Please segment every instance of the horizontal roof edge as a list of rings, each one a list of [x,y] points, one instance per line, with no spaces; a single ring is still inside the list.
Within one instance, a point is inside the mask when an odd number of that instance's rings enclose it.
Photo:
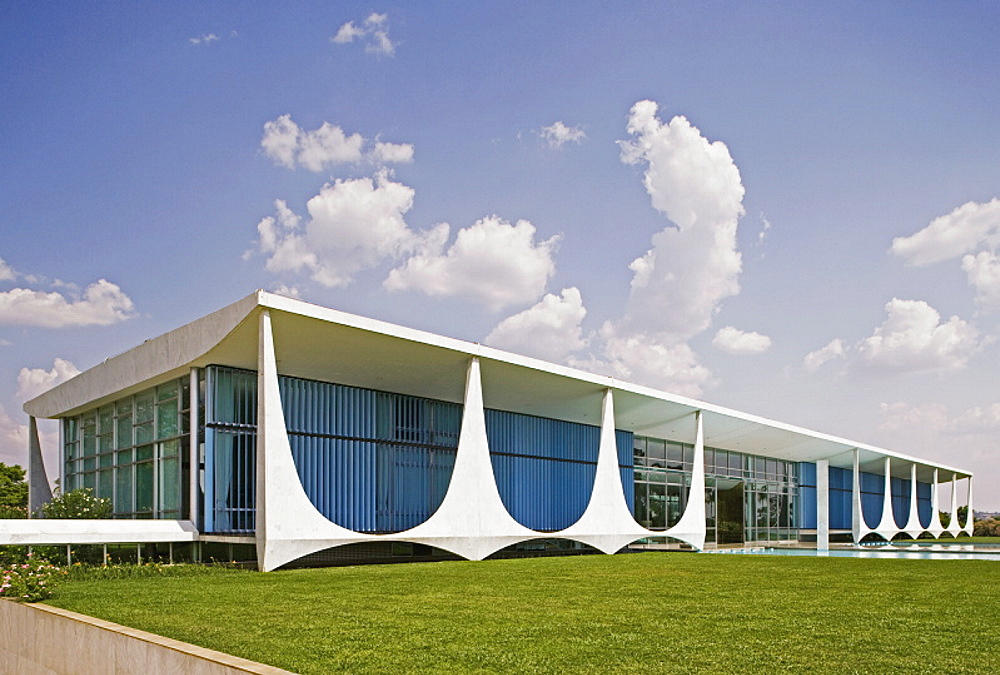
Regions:
[[[240,324],[260,303],[261,292],[257,291],[221,309],[145,342],[121,354],[112,357],[26,402],[22,408],[27,414],[39,418],[55,417],[89,402],[98,400],[137,383],[152,379],[188,364],[209,350]]]

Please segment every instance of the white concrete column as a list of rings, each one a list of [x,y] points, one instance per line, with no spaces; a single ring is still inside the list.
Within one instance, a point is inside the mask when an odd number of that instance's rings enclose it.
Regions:
[[[910,498],[909,513],[904,530],[911,538],[916,538],[924,529],[920,523],[918,507],[918,494],[917,467],[916,463],[911,463]]]
[[[816,465],[816,497],[817,551],[829,551],[830,524],[829,493],[829,460],[817,460]]]
[[[199,368],[191,368],[189,383],[189,446],[188,450],[189,456],[189,505],[188,518],[197,528],[199,515],[199,466],[200,462],[199,443],[199,428],[200,424],[199,411]]]
[[[862,538],[866,535],[869,530],[865,521],[862,508],[860,485],[860,451],[855,447],[853,460],[852,509],[852,535],[855,544],[859,544]]]
[[[606,553],[614,553],[630,543],[649,534],[647,530],[638,525],[628,507],[621,479],[617,449],[613,391],[608,387],[603,396],[601,418],[601,426],[597,466],[591,496],[586,509],[577,522],[553,536],[582,542]]]
[[[895,534],[900,531],[895,521],[891,490],[891,459],[887,456],[884,460],[884,483],[882,512],[879,524],[875,530],[878,534],[889,542]]]
[[[667,535],[684,541],[701,551],[704,547],[706,533],[704,445],[703,416],[700,410],[695,412],[695,421],[696,425],[691,485],[686,508],[678,523],[666,531]]]
[[[940,499],[939,470],[935,467],[931,487],[931,507],[932,513],[930,522],[927,531],[931,533],[934,537],[939,538],[944,529],[941,524],[940,517]]]
[[[974,527],[973,489],[973,477],[970,475],[967,479],[968,483],[967,502],[967,519],[964,531],[971,536],[973,535]]]
[[[957,536],[961,531],[958,520],[958,516],[957,509],[958,505],[957,494],[957,475],[953,473],[951,484],[951,516],[949,524],[945,531],[950,533],[954,536]]]
[[[28,476],[29,495],[28,506],[29,518],[41,509],[41,506],[52,499],[52,494],[44,464],[36,418],[29,415],[28,452]]]

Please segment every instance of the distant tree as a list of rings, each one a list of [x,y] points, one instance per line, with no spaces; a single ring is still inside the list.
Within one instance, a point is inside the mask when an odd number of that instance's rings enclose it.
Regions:
[[[54,519],[103,519],[110,518],[112,513],[111,499],[95,497],[92,488],[80,488],[63,493],[58,491],[52,500],[42,506],[42,511],[45,518]]]
[[[944,511],[939,511],[939,519],[942,527],[946,528],[950,525],[951,517],[951,513]]]
[[[25,470],[19,465],[10,465],[0,462],[0,518],[26,518],[28,502],[28,485],[25,479]]]

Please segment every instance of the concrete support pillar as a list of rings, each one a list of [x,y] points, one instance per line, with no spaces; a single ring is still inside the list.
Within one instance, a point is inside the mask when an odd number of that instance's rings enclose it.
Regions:
[[[917,490],[918,486],[917,475],[917,467],[916,463],[911,463],[910,491],[909,512],[905,528],[905,532],[912,538],[916,538],[924,529],[920,523],[918,507],[918,499]]]
[[[28,472],[29,500],[28,504],[29,518],[40,512],[41,506],[52,499],[52,494],[44,464],[36,418],[29,415],[28,452]]]
[[[953,537],[961,533],[961,529],[959,525],[958,518],[957,478],[957,474],[953,474],[951,484],[951,508],[950,510],[951,516],[949,524],[945,531],[951,533]]]
[[[882,512],[877,531],[885,540],[890,541],[898,529],[894,516],[891,488],[891,459],[887,456],[884,460],[884,482]]]
[[[860,454],[858,449],[854,449],[853,466],[852,501],[852,537],[855,544],[859,544],[864,535],[867,534],[867,524],[865,523],[862,508],[860,485]]]
[[[691,484],[687,504],[684,512],[677,524],[667,530],[666,534],[685,541],[698,550],[703,550],[707,531],[705,524],[706,515],[705,504],[704,438],[703,421],[702,411],[695,411],[695,437]]]
[[[830,520],[829,497],[829,460],[817,460],[816,465],[816,495],[817,551],[829,551]]]
[[[199,414],[199,370],[191,367],[189,385],[189,462],[189,506],[188,519],[198,528],[200,499],[199,480],[200,471],[199,432],[200,421]]]
[[[944,529],[941,524],[940,515],[940,499],[939,470],[935,467],[931,487],[931,519],[927,531],[931,533],[934,537],[939,538]]]
[[[968,483],[967,504],[967,519],[964,531],[971,536],[973,535],[974,527],[973,489],[973,477],[969,476],[967,479]]]

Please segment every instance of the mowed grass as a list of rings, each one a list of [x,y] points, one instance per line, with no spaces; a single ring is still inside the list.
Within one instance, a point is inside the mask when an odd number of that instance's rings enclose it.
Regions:
[[[988,561],[899,560],[644,553],[640,554],[464,562],[446,562],[281,571],[265,574],[234,570],[150,578],[68,582],[59,589],[51,604],[302,673],[502,672],[507,673],[580,672],[799,672],[1000,673],[1000,656],[991,641],[1000,622],[999,562]]]

